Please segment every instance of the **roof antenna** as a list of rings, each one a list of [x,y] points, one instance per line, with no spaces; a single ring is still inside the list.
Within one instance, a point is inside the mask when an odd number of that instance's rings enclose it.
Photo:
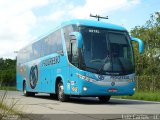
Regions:
[[[96,14],[95,16],[91,14],[90,13],[90,17],[94,17],[97,18],[98,21],[100,21],[100,19],[108,19],[108,16],[104,17],[100,17],[102,16]]]

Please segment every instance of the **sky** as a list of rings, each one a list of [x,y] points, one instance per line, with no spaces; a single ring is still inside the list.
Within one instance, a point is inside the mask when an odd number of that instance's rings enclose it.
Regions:
[[[22,48],[36,39],[44,35],[53,29],[57,26],[62,22],[67,21],[73,19],[96,19],[88,16],[91,14],[95,15],[97,14],[101,16],[107,16],[110,18],[107,20],[101,20],[101,21],[115,24],[120,25],[124,27],[129,31],[136,26],[140,26],[144,25],[147,20],[149,20],[151,14],[155,12],[160,12],[160,0],[0,0],[0,58],[9,58],[14,59],[16,56],[18,51]]]

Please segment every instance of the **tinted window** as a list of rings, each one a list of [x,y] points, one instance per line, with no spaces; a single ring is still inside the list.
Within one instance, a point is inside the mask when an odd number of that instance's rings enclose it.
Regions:
[[[49,44],[50,54],[53,53],[57,52],[58,51],[63,50],[62,43],[61,35],[61,31],[59,30],[56,31],[50,35],[49,40]]]
[[[71,57],[72,55],[71,62],[72,64],[78,67],[78,50],[76,44],[76,40],[72,40],[71,43],[71,52],[72,50],[71,54],[72,53]]]
[[[50,52],[49,46],[50,42],[49,44],[50,40],[49,42],[49,37],[47,37],[43,39],[42,42],[42,50],[41,54],[43,54],[40,56],[45,56],[49,54]]]
[[[69,53],[70,47],[70,40],[69,33],[73,32],[74,31],[72,26],[66,26],[63,31],[64,31],[65,42],[66,44],[67,51],[68,55],[70,52]]]
[[[41,55],[41,41],[39,41],[35,43],[31,46],[33,46],[32,51],[33,59],[36,59],[40,57]]]
[[[68,55],[69,58],[71,53],[70,50],[70,38],[69,34],[74,31],[78,31],[78,29],[76,25],[68,25],[70,26],[65,26],[63,29],[64,35],[66,46],[67,51]]]
[[[130,39],[127,33],[126,32],[118,31],[111,31],[103,29],[86,27],[81,27],[81,31],[83,38],[83,56],[85,65],[87,69],[86,70],[99,73],[102,74],[110,74],[114,73],[124,75],[130,74],[134,72],[134,64],[132,47],[130,43]]]
[[[56,52],[61,50],[63,49],[61,35],[61,30],[58,30],[56,31],[44,38],[36,42],[29,46],[28,46],[20,51],[18,55],[18,61],[22,63],[27,62],[32,60],[37,59],[41,57],[43,57],[50,54],[56,53]]]
[[[28,48],[30,47],[27,47],[23,49],[19,52],[18,59],[20,60],[17,60],[21,63],[27,62],[30,58],[30,52]]]

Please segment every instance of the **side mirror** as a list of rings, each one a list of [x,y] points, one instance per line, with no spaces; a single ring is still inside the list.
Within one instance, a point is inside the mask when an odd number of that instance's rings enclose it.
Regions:
[[[82,34],[79,32],[72,32],[69,34],[73,39],[74,41],[76,38],[77,42],[76,43],[78,48],[82,48],[83,42],[82,38]]]
[[[137,42],[138,42],[139,49],[139,53],[142,54],[144,51],[144,44],[142,40],[140,39],[131,37],[131,40]]]

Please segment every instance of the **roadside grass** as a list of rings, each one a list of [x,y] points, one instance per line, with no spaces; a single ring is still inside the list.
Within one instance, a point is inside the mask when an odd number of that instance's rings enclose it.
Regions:
[[[12,102],[10,105],[6,105],[7,93],[7,91],[3,92],[5,93],[0,97],[0,119],[2,120],[6,118],[8,118],[6,117],[11,114],[15,114],[18,112],[14,110],[14,108],[17,102],[13,101]]]
[[[16,86],[2,86],[1,85],[0,90],[13,91],[17,91],[16,88]]]
[[[111,96],[114,98],[126,99],[141,100],[152,101],[156,101],[160,102],[160,91],[152,92],[142,91],[139,91],[135,92],[136,93],[132,96]]]
[[[6,99],[8,99],[7,96],[7,91],[4,91],[3,95],[1,96],[0,97],[0,120],[12,119],[16,119],[27,118],[21,111],[21,107],[20,109],[18,108],[16,108],[16,103],[17,105],[18,100],[12,99],[13,100],[9,102],[11,103],[7,103]]]

